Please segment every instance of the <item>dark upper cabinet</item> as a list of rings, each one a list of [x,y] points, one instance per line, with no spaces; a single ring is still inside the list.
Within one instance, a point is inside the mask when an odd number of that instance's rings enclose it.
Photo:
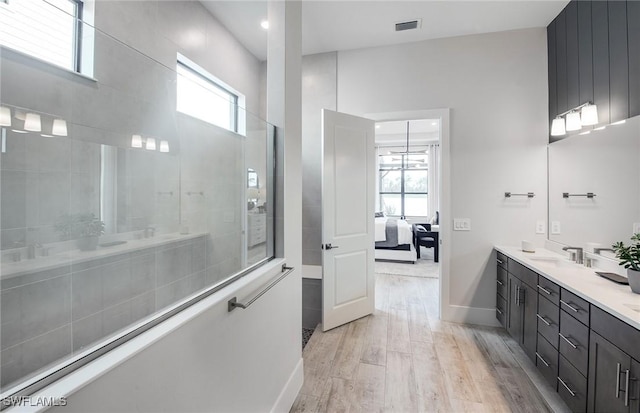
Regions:
[[[593,65],[593,84],[594,102],[598,107],[598,117],[600,123],[609,123],[609,41],[608,18],[608,7],[606,1],[595,1],[591,3],[592,7]]]
[[[556,33],[555,20],[547,27],[548,64],[549,101],[549,126],[551,122],[559,112],[557,102],[557,77],[556,69],[557,71],[556,54]]]
[[[568,108],[568,99],[567,95],[568,91],[567,68],[567,53],[566,30],[566,13],[564,10],[556,19],[556,67],[557,97],[557,109],[559,113],[565,112]]]
[[[630,117],[640,115],[640,1],[627,1],[627,15],[629,67],[629,107]]]
[[[613,122],[629,118],[629,77],[627,29],[627,1],[608,1],[609,38],[610,92],[610,121]]]
[[[587,102],[594,102],[598,107],[599,124],[607,124],[632,117],[640,114],[640,0],[604,0],[584,1],[572,0],[547,28],[549,96],[549,125],[557,115]]]
[[[565,9],[566,37],[566,51],[567,55],[566,59],[567,69],[567,95],[568,109],[580,105],[579,87],[580,83],[579,70],[579,53],[578,30],[578,2],[570,2]]]
[[[577,2],[578,14],[578,43],[579,71],[579,100],[580,104],[587,102],[593,102],[593,55],[592,44],[593,42],[591,28],[592,15],[591,14],[591,2],[585,1]]]

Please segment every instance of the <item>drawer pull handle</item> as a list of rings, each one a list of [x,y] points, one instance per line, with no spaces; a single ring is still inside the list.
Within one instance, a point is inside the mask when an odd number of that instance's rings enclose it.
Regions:
[[[627,369],[625,372],[626,376],[625,385],[625,406],[629,406],[629,395],[630,375],[630,370]]]
[[[558,379],[560,382],[567,390],[571,395],[573,397],[577,396],[576,395],[563,380],[559,377],[558,378]]]
[[[571,346],[572,348],[577,349],[577,345],[575,344],[566,337],[561,333],[559,333],[559,336]]]
[[[540,354],[536,352],[536,356],[546,367],[550,367],[550,365],[544,360],[542,356],[540,356]]]
[[[568,303],[562,300],[559,301],[573,311],[577,313],[579,312],[579,309],[578,309],[574,307]]]
[[[499,264],[503,264],[503,261],[499,259],[497,259],[497,261]]]
[[[503,282],[499,281],[501,280],[496,280],[498,285],[503,286],[504,285]]]
[[[552,293],[550,291],[539,285],[537,285],[537,288],[542,291],[546,294],[548,295],[552,295]]]
[[[619,398],[620,386],[620,382],[621,364],[619,363],[617,363],[616,374],[616,392],[615,397],[618,398]]]
[[[496,311],[501,315],[503,315],[503,313],[500,309],[496,307]]]
[[[543,317],[538,314],[537,313],[537,317],[544,323],[548,326],[551,326],[551,323],[549,322]]]

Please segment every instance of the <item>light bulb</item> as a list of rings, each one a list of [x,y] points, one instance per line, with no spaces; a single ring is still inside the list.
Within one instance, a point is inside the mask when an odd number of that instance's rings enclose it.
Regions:
[[[595,125],[598,123],[598,119],[597,106],[595,105],[587,105],[582,108],[581,113],[581,122],[583,126]]]
[[[52,135],[61,136],[67,136],[67,124],[65,120],[61,119],[54,119],[52,127]]]
[[[131,144],[132,147],[135,148],[142,148],[142,139],[141,135],[134,135],[136,134],[132,135]]]
[[[41,130],[41,119],[39,114],[29,113],[27,113],[25,118],[24,125],[24,130],[29,131],[36,132],[40,132]]]
[[[167,140],[161,140],[160,143],[160,152],[167,153],[169,152],[169,144]]]
[[[10,108],[6,107],[0,107],[0,126],[11,126],[11,113]]]
[[[553,120],[551,130],[551,135],[554,136],[561,136],[566,134],[564,118],[560,117],[558,117]]]
[[[267,20],[263,20],[260,24],[263,29],[268,30],[269,28],[269,22]]]
[[[566,131],[574,131],[582,129],[582,125],[579,112],[578,112],[573,111],[566,115]]]
[[[146,149],[149,150],[156,150],[156,142],[155,138],[147,138],[146,143]]]

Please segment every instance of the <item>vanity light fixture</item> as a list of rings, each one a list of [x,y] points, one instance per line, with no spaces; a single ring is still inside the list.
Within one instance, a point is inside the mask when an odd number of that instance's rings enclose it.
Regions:
[[[552,123],[551,130],[551,136],[560,136],[565,135],[567,131],[575,131],[579,130],[584,126],[596,125],[598,123],[597,110],[597,105],[587,102],[562,113],[556,116]]]
[[[67,130],[67,124],[65,120],[61,119],[55,119],[53,120],[52,131],[52,135],[59,136],[67,136],[68,131]]]
[[[146,147],[144,147],[148,150],[156,150],[156,142],[155,138],[147,138],[146,141]]]
[[[0,107],[0,126],[6,126],[10,127],[11,125],[11,113],[10,108],[6,107]]]
[[[168,153],[169,151],[169,144],[167,140],[161,140],[160,143],[160,152],[164,153]]]
[[[142,139],[141,135],[138,135],[134,134],[133,136],[132,134],[131,145],[134,148],[142,148]]]
[[[269,28],[269,22],[266,20],[262,20],[260,24],[261,26],[264,30],[268,30]]]
[[[34,132],[41,132],[41,118],[39,114],[31,113],[27,113],[25,118],[24,125],[24,130]]]

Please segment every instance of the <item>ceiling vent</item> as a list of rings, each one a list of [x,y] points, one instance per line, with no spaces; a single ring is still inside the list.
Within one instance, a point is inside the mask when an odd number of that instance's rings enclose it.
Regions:
[[[417,29],[421,27],[421,19],[417,19],[415,20],[400,22],[395,24],[395,30],[396,32],[409,30]]]

